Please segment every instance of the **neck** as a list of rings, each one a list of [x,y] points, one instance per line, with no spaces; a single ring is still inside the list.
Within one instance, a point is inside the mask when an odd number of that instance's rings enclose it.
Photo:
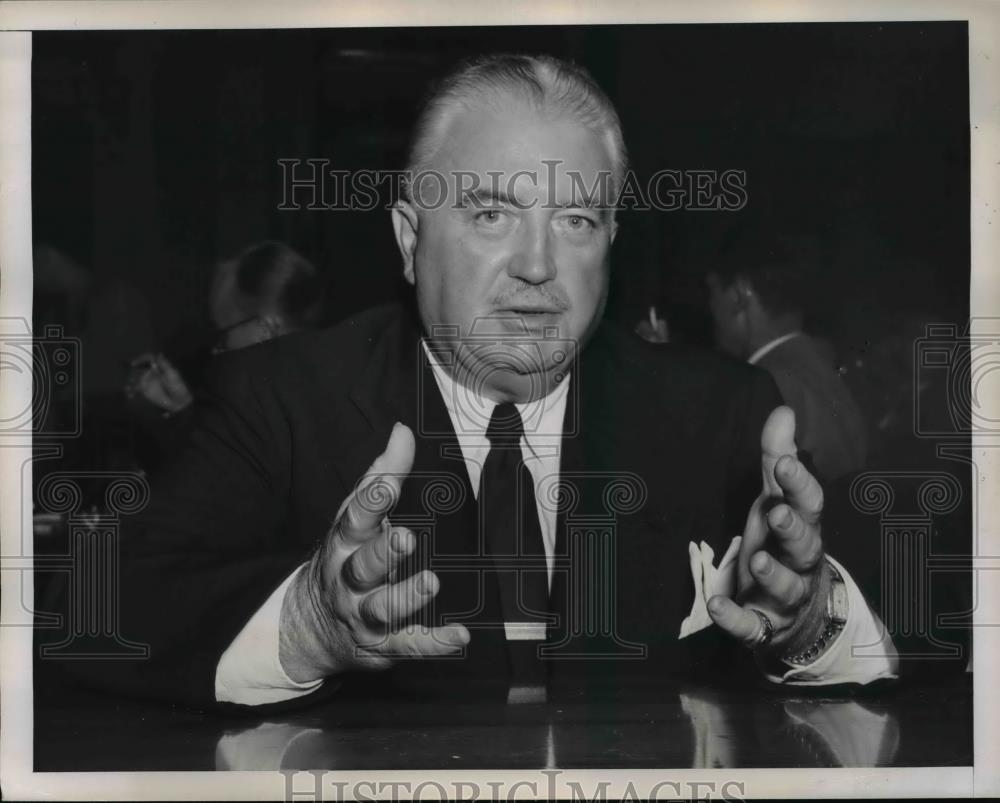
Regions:
[[[744,359],[748,357],[778,338],[801,331],[801,320],[796,317],[786,316],[779,319],[758,319],[755,325],[751,327],[747,338]]]

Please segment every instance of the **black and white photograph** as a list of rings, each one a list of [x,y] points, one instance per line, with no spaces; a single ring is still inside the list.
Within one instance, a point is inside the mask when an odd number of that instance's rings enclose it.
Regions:
[[[394,3],[384,18],[311,2],[277,6],[212,3],[203,18],[188,3],[118,3],[34,4],[0,11],[0,327],[3,709],[0,786],[8,799],[710,799],[995,795],[996,707],[986,686],[998,670],[994,448],[1000,444],[1000,330],[997,6],[798,4],[765,19],[737,3],[696,18],[693,5],[640,5],[619,20],[596,2],[554,18],[545,4],[500,3],[488,14],[432,3],[425,15]]]

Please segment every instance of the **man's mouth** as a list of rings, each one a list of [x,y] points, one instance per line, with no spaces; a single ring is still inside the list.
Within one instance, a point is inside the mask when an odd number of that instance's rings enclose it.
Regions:
[[[556,306],[552,305],[518,305],[501,308],[501,312],[517,315],[532,316],[560,314],[563,310]]]

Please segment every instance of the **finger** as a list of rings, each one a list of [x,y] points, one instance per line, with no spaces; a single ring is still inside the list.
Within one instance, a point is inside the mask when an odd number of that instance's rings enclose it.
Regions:
[[[359,605],[359,612],[363,620],[371,626],[380,628],[387,627],[390,631],[397,630],[403,621],[428,603],[436,594],[440,585],[437,575],[430,571],[423,571],[396,584],[380,586],[362,599]]]
[[[774,471],[774,475],[782,490],[786,501],[803,519],[808,524],[816,524],[820,519],[824,500],[822,488],[817,480],[797,458],[792,456],[784,456],[777,461]]]
[[[340,534],[347,545],[356,546],[382,531],[382,521],[394,505],[399,495],[403,481],[412,467],[415,449],[413,432],[403,424],[397,423],[393,428],[386,449],[373,463],[349,498],[338,521]]]
[[[759,551],[752,557],[750,565],[751,571],[758,585],[773,602],[777,610],[787,612],[796,610],[807,594],[808,586],[804,578],[775,559],[765,551]],[[780,622],[774,621],[773,625],[778,626]]]
[[[762,468],[765,495],[776,496],[781,494],[781,489],[774,476],[775,465],[783,455],[798,455],[795,443],[795,428],[796,424],[794,411],[790,407],[782,405],[774,409],[766,420],[761,434]]]
[[[449,625],[444,627],[430,628],[419,626],[411,626],[396,632],[390,633],[375,645],[364,649],[370,649],[380,655],[391,658],[435,657],[458,653],[469,643],[471,635],[464,625]]]
[[[389,573],[400,561],[412,552],[416,544],[416,539],[412,532],[405,527],[391,528],[386,527],[383,534],[366,542],[351,553],[343,563],[342,572],[345,581],[352,590],[366,591],[384,584]]]
[[[174,383],[184,384],[183,378],[175,366],[161,354],[157,359],[157,366],[167,380]]]
[[[768,523],[781,552],[780,561],[793,570],[801,572],[813,570],[823,557],[823,546],[818,527],[807,523],[790,505],[782,503],[768,513]]]
[[[761,625],[759,617],[751,610],[739,605],[729,598],[719,595],[711,597],[707,604],[709,615],[718,627],[742,643],[748,643],[758,635]],[[774,618],[768,613],[769,618]]]

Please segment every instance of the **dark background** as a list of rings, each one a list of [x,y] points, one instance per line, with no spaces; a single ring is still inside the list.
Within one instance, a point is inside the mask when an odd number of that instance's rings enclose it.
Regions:
[[[35,243],[54,247],[77,261],[90,281],[86,310],[69,314],[59,296],[58,281],[36,268],[36,323],[57,322],[83,339],[85,395],[90,399],[120,395],[124,360],[152,347],[180,360],[204,333],[208,282],[215,262],[262,238],[283,239],[315,262],[330,279],[328,323],[406,292],[387,211],[282,211],[281,158],[326,158],[337,169],[401,169],[410,125],[427,84],[464,56],[489,51],[549,52],[585,64],[619,108],[633,166],[642,182],[658,169],[745,169],[749,202],[742,211],[624,212],[614,251],[609,315],[631,326],[652,303],[667,314],[674,339],[707,343],[709,333],[701,275],[726,230],[753,227],[808,242],[816,282],[809,327],[830,339],[846,366],[882,340],[933,322],[968,318],[969,210],[968,36],[966,23],[884,23],[209,31],[40,32],[33,36],[33,206]]]

